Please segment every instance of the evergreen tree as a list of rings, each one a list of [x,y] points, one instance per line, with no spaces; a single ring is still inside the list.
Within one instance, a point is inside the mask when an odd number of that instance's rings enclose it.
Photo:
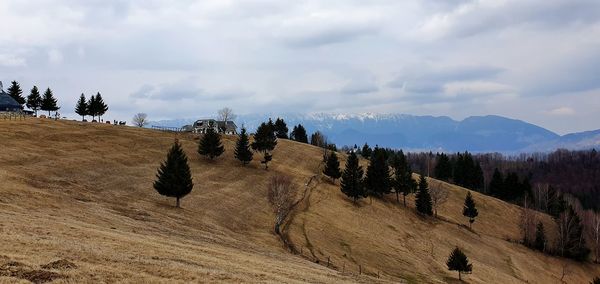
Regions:
[[[27,102],[26,106],[35,112],[35,116],[37,117],[38,111],[41,108],[42,104],[42,98],[36,85],[31,89],[30,94],[27,98]]]
[[[345,168],[342,174],[341,179],[341,191],[347,196],[353,199],[353,202],[356,203],[358,199],[366,197],[364,189],[363,180],[363,168],[359,164],[358,158],[354,152],[351,152],[346,162]]]
[[[361,149],[361,154],[363,158],[368,159],[370,159],[372,154],[372,150],[366,142]]]
[[[452,176],[452,166],[449,158],[446,154],[442,153],[437,155],[437,161],[436,166],[434,170],[434,174],[437,179],[445,181],[449,181],[449,180]]]
[[[263,160],[261,163],[265,164],[265,169],[268,169],[268,163],[272,160],[272,156],[271,151],[273,151],[277,144],[277,138],[274,133],[273,128],[270,124],[266,123],[262,123],[258,128],[256,133],[254,137],[254,141],[251,145],[252,149],[259,152],[263,152]]]
[[[224,151],[224,147],[221,142],[221,136],[211,127],[209,127],[206,132],[202,137],[199,142],[198,147],[198,153],[212,160],[215,158],[220,156]]]
[[[367,169],[365,180],[365,187],[368,195],[377,197],[381,197],[385,194],[391,193],[391,182],[389,168],[388,164],[386,160],[385,153],[383,149],[376,147],[373,154],[373,158],[371,160]]]
[[[253,158],[253,154],[250,148],[249,138],[246,132],[246,128],[242,128],[240,133],[239,136],[234,153],[235,158],[241,161],[243,165],[246,165],[251,162]]]
[[[288,133],[289,129],[288,129],[287,125],[283,119],[279,118],[277,118],[274,125],[277,139],[278,138],[284,139],[288,139]]]
[[[26,101],[24,97],[22,95],[23,92],[18,82],[16,81],[11,81],[11,86],[7,89],[9,94],[16,102],[20,104],[22,109]]]
[[[53,94],[50,88],[47,88],[47,89],[44,94],[42,99],[41,110],[46,111],[48,111],[48,116],[50,116],[50,112],[59,110],[60,108],[58,107],[56,98],[54,98]]]
[[[535,249],[544,252],[545,250],[546,244],[546,240],[544,228],[543,224],[541,221],[537,224],[536,228],[534,246]]]
[[[103,100],[102,96],[101,96],[100,92],[98,92],[95,98],[95,102],[96,106],[95,107],[96,115],[98,116],[98,120],[101,121],[101,117],[108,111],[108,107]]]
[[[470,264],[466,255],[457,247],[451,252],[451,253],[447,261],[447,266],[450,271],[458,271],[459,275],[459,280],[462,280],[461,273],[470,273],[472,270],[472,264]]]
[[[495,168],[492,178],[489,185],[489,190],[491,195],[495,197],[502,198],[505,194],[504,178],[502,173],[497,169],[499,168]]]
[[[337,156],[335,152],[331,152],[327,157],[326,163],[324,168],[323,173],[324,174],[329,177],[333,180],[333,183],[335,183],[335,180],[341,177],[341,173],[339,161]]]
[[[85,97],[86,96],[82,93],[76,105],[75,111],[78,115],[82,116],[82,121],[85,120],[85,117],[88,113],[88,109],[87,104]]]
[[[558,250],[561,256],[572,258],[579,261],[584,261],[590,252],[586,245],[585,241],[582,221],[571,205],[568,205],[567,209],[561,215],[557,220],[558,230]]]
[[[308,143],[308,138],[306,130],[301,124],[298,124],[298,125],[294,127],[290,138],[298,142],[304,143]]]
[[[158,170],[157,179],[154,183],[155,190],[160,194],[164,196],[176,198],[176,206],[180,208],[180,199],[190,193],[193,187],[191,172],[187,161],[187,157],[177,139],[168,153],[166,161],[163,162]]]
[[[87,103],[87,114],[92,116],[92,121],[95,121],[95,117],[97,116],[98,112],[98,105],[96,101],[96,96],[94,95],[92,95],[89,99]]]
[[[399,194],[402,193],[403,197],[403,203],[406,208],[406,196],[414,191],[416,187],[416,183],[412,177],[412,173],[411,169],[406,160],[406,157],[401,149],[400,152],[393,156],[391,165],[394,171],[392,182],[392,186],[397,198],[397,202],[399,202]]]
[[[522,185],[519,180],[517,173],[513,172],[509,172],[506,177],[504,181],[504,191],[505,193],[500,197],[503,199],[507,201],[514,201],[519,198],[522,194],[521,193]]]
[[[424,176],[422,174],[419,181],[418,188],[415,198],[415,202],[417,211],[422,214],[431,216],[433,214],[431,197],[429,193],[428,184]]]
[[[555,219],[557,219],[560,215],[560,214],[564,212],[566,207],[566,203],[561,193],[555,189],[551,186],[549,186],[548,191],[547,213]]]
[[[472,223],[474,223],[475,219],[478,215],[478,210],[476,209],[476,205],[474,200],[472,197],[471,192],[468,192],[467,194],[464,202],[463,213],[464,216],[469,218],[469,226],[470,230],[472,227]]]

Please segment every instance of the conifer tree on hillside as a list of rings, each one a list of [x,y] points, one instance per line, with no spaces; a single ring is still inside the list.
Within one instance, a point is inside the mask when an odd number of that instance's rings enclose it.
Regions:
[[[85,97],[86,96],[82,93],[76,105],[75,111],[78,115],[82,116],[82,121],[85,120],[85,117],[88,113],[88,109],[87,104]]]
[[[555,219],[559,218],[560,214],[564,212],[566,208],[566,203],[561,193],[551,186],[549,186],[548,189],[547,213]]]
[[[370,159],[372,154],[372,150],[367,143],[365,143],[362,148],[361,151],[361,156],[366,159]]]
[[[332,179],[332,180],[335,185],[335,180],[341,177],[341,173],[339,161],[337,156],[335,152],[333,150],[327,157],[326,163],[324,168],[323,173],[324,174]]]
[[[250,148],[250,144],[248,135],[247,134],[246,129],[243,127],[240,132],[239,137],[237,141],[235,151],[234,149],[234,154],[235,158],[241,161],[243,165],[246,165],[251,162],[253,158],[253,154]]]
[[[258,128],[254,137],[254,141],[251,145],[252,149],[259,152],[263,153],[263,160],[261,163],[265,164],[265,169],[268,169],[268,164],[272,159],[272,155],[271,153],[275,148],[277,144],[277,139],[273,130],[273,127],[266,123],[262,123]]]
[[[39,111],[42,105],[42,98],[36,85],[31,90],[29,95],[27,98],[27,102],[26,106],[30,109],[34,111],[36,118],[38,114],[38,112]]]
[[[452,271],[458,271],[459,275],[459,280],[462,280],[461,273],[468,273],[472,272],[472,264],[470,264],[466,255],[457,247],[451,252],[451,253],[446,263],[449,270]]]
[[[385,194],[389,194],[391,191],[391,181],[390,177],[389,166],[385,157],[385,153],[383,149],[376,147],[373,154],[373,158],[371,160],[367,169],[365,180],[365,188],[368,195],[377,197],[381,197]]]
[[[541,221],[537,224],[536,228],[534,244],[534,249],[544,252],[545,252],[546,244],[546,240],[544,228],[543,224]]]
[[[221,141],[221,136],[211,127],[209,127],[206,132],[199,141],[198,148],[198,152],[199,154],[209,158],[211,161],[215,158],[220,156],[224,151],[224,147]]]
[[[161,164],[156,175],[157,179],[154,183],[154,189],[160,194],[164,196],[176,198],[176,206],[180,208],[180,199],[190,193],[193,188],[193,183],[190,169],[187,161],[187,157],[177,139],[167,154],[167,159]]]
[[[557,248],[560,255],[564,257],[572,258],[579,261],[584,261],[587,257],[590,251],[586,246],[582,222],[580,218],[571,205],[569,205],[565,211],[561,213],[558,219],[556,220],[558,229]]]
[[[54,97],[52,92],[50,88],[47,88],[47,89],[44,94],[42,99],[41,110],[46,111],[48,111],[48,116],[50,116],[50,112],[59,110],[58,104],[56,98]]]
[[[403,203],[406,208],[406,196],[413,192],[417,186],[416,183],[412,177],[412,171],[406,160],[406,157],[401,149],[400,152],[393,157],[391,165],[394,170],[392,181],[392,186],[397,198],[397,202],[399,202],[399,194],[402,193],[403,197]]]
[[[469,218],[469,228],[471,229],[476,217],[478,216],[478,212],[474,199],[473,200],[470,190],[467,194],[464,202],[463,213],[464,216]]]
[[[290,138],[298,142],[304,143],[308,143],[308,136],[305,128],[300,124],[299,124],[293,128]]]
[[[489,185],[489,190],[491,195],[495,197],[502,198],[505,193],[504,181],[504,177],[502,173],[500,172],[498,168],[495,168],[492,178]]]
[[[276,134],[276,137],[282,139],[288,139],[288,134],[289,130],[284,120],[280,118],[277,118],[274,125]]]
[[[98,117],[98,120],[101,121],[101,117],[108,111],[108,107],[106,103],[104,102],[100,92],[98,92],[95,98],[95,102],[96,106],[94,108],[95,112]]]
[[[437,155],[437,162],[434,170],[434,174],[437,179],[445,181],[449,181],[449,180],[452,176],[452,165],[449,158],[445,153],[442,153]]]
[[[359,161],[357,156],[353,151],[348,157],[345,167],[341,177],[341,191],[347,196],[353,199],[355,205],[358,199],[366,197],[363,182],[363,168],[359,165]]]
[[[422,174],[419,181],[418,188],[415,198],[415,202],[417,211],[422,214],[431,216],[433,213],[433,209],[431,197],[429,193],[428,184],[424,176]]]
[[[98,112],[97,107],[96,96],[94,95],[92,95],[89,99],[87,103],[87,114],[92,116],[92,121],[95,121],[95,117],[97,116]]]
[[[24,97],[22,95],[23,92],[18,82],[16,81],[11,81],[11,86],[7,89],[9,94],[16,102],[20,104],[22,109],[26,101]]]

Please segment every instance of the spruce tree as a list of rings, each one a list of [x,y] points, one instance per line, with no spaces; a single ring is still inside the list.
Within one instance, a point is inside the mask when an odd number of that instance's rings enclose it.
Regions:
[[[277,118],[274,125],[277,139],[278,138],[284,139],[288,139],[288,133],[289,129],[288,129],[287,125],[283,119],[279,118]]]
[[[256,133],[254,136],[254,141],[251,145],[252,149],[259,152],[263,152],[263,160],[261,163],[265,164],[265,169],[268,169],[268,163],[272,160],[272,156],[271,151],[273,151],[277,144],[277,138],[274,133],[273,129],[272,124],[266,123],[262,123],[258,128]]]
[[[438,155],[437,156],[437,162],[434,170],[434,174],[437,179],[445,181],[449,181],[449,180],[452,176],[452,166],[449,158],[446,154],[442,153]]]
[[[353,199],[353,201],[356,205],[357,200],[366,197],[364,189],[363,180],[363,168],[359,165],[359,161],[357,156],[353,151],[349,156],[346,162],[345,168],[342,174],[341,178],[340,187],[342,192],[347,196]]]
[[[433,213],[431,196],[430,196],[427,182],[424,176],[422,174],[419,181],[418,188],[415,198],[415,202],[417,211],[422,214],[431,216]]]
[[[397,202],[399,202],[399,194],[402,193],[403,197],[403,203],[406,208],[406,196],[413,192],[416,187],[416,183],[412,177],[412,173],[411,169],[406,160],[406,157],[401,149],[400,152],[393,156],[391,165],[394,170],[392,181],[392,186],[397,198]]]
[[[158,193],[164,196],[176,198],[176,206],[180,208],[180,199],[190,193],[193,188],[193,183],[190,169],[187,161],[187,157],[177,139],[167,154],[167,159],[161,164],[156,176],[157,178],[153,186]]]
[[[391,192],[391,182],[388,164],[385,157],[385,153],[383,149],[376,147],[372,158],[367,169],[365,180],[365,186],[367,193],[371,196],[380,197]]]
[[[541,221],[536,225],[535,240],[533,245],[535,249],[544,252],[545,250],[546,244],[546,240],[544,228],[543,224]]]
[[[250,148],[250,144],[248,135],[247,134],[246,129],[243,127],[240,132],[239,137],[237,141],[235,151],[234,149],[234,154],[235,158],[241,161],[243,165],[246,165],[251,162],[253,158],[253,154]]]
[[[489,185],[489,190],[491,195],[495,197],[503,199],[505,192],[504,179],[503,175],[499,170],[498,168],[495,168],[492,178]]]
[[[42,98],[36,85],[31,90],[29,95],[27,98],[27,102],[26,106],[30,109],[34,111],[36,118],[38,114],[38,112],[39,111],[42,105]]]
[[[199,154],[209,158],[211,161],[215,158],[220,156],[224,151],[224,147],[221,141],[221,136],[211,127],[209,127],[206,132],[199,141],[198,148],[198,152]]]
[[[367,143],[365,143],[362,148],[361,151],[361,156],[366,159],[370,159],[372,154],[372,150]]]
[[[472,197],[471,192],[468,192],[467,194],[464,202],[463,213],[464,216],[469,218],[469,228],[471,229],[476,217],[478,216],[478,211],[476,207],[476,203]]]
[[[466,255],[457,247],[451,252],[451,253],[446,263],[449,270],[452,271],[458,271],[459,275],[459,280],[462,280],[461,274],[464,273],[470,273],[472,270],[472,264],[470,264]]]
[[[95,98],[96,108],[95,106],[96,115],[98,116],[98,120],[100,121],[102,116],[108,111],[108,107],[104,101],[100,93],[101,92],[98,92]]]
[[[324,168],[323,173],[324,174],[332,179],[334,184],[336,179],[340,178],[342,173],[341,173],[339,161],[337,156],[335,152],[332,151],[327,157],[326,163]]]
[[[547,213],[555,219],[559,217],[561,213],[565,211],[566,205],[566,203],[561,193],[551,186],[549,186],[548,189],[548,193],[547,210],[546,208]]]
[[[59,110],[60,108],[58,107],[56,98],[54,98],[53,94],[50,88],[47,88],[47,89],[44,94],[42,99],[41,110],[46,111],[48,111],[48,116],[50,116],[50,112]]]
[[[584,261],[590,252],[586,245],[585,241],[582,221],[571,205],[568,205],[567,209],[561,215],[557,221],[558,229],[559,233],[558,238],[558,250],[561,256],[572,258],[579,261]]]
[[[16,102],[20,104],[22,109],[26,101],[24,97],[22,95],[23,92],[18,82],[16,81],[11,81],[11,86],[7,89],[9,94]]]
[[[95,117],[97,116],[98,112],[98,105],[96,101],[96,96],[94,95],[92,95],[89,99],[87,103],[87,113],[92,116],[92,121],[95,121]]]
[[[308,143],[308,136],[305,128],[300,124],[298,124],[298,125],[294,127],[292,132],[291,135],[291,139],[302,143]]]
[[[76,105],[75,111],[78,115],[82,116],[82,121],[86,120],[85,119],[85,117],[88,113],[87,103],[85,97],[86,96],[82,93]]]

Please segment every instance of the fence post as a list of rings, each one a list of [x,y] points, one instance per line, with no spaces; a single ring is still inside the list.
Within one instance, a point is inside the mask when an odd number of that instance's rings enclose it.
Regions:
[[[359,263],[359,275],[363,274],[362,273],[362,267]]]

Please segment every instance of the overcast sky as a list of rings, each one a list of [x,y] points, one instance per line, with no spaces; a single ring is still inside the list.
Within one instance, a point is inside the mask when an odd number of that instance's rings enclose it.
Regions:
[[[41,88],[52,87],[62,106],[62,115],[72,115],[74,105],[81,92],[90,95],[100,91],[110,108],[107,118],[129,120],[135,112],[147,112],[151,119],[190,118],[211,115],[219,108],[229,106],[240,114],[271,112],[401,113],[421,115],[446,115],[458,120],[473,115],[496,114],[529,121],[561,134],[600,128],[600,0],[509,0],[479,1],[444,0],[343,0],[290,1],[270,0],[229,1],[225,0],[179,1],[42,0],[38,1],[0,0],[0,79],[6,87],[11,80],[19,81],[27,94],[34,84]]]

